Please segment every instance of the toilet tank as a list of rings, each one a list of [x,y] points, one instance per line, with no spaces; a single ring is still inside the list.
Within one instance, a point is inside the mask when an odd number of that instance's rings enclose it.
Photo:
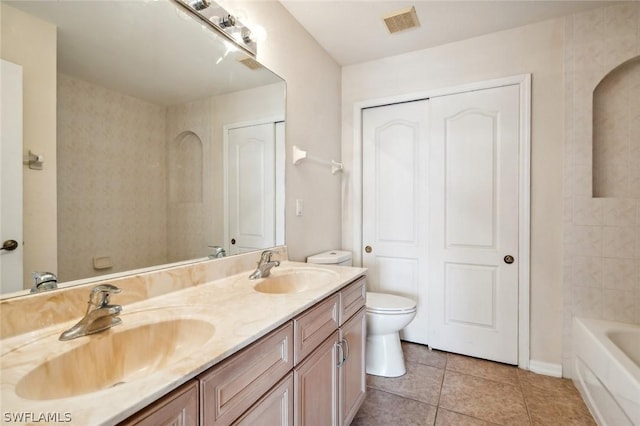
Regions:
[[[346,266],[352,266],[352,253],[348,251],[336,250],[331,250],[321,253],[317,254],[307,257],[307,263],[322,264],[328,264]]]

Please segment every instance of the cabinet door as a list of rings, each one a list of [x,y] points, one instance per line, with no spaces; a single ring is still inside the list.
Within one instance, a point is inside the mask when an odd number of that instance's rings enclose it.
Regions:
[[[365,364],[366,322],[366,313],[365,308],[362,308],[350,319],[341,327],[341,340],[345,355],[345,361],[339,366],[340,386],[341,414],[342,424],[347,425],[352,421],[365,398],[366,387]]]
[[[286,426],[293,425],[293,373],[291,373],[277,385],[236,422],[234,422],[234,426]]]
[[[339,424],[338,373],[337,369],[339,333],[337,330],[327,339],[298,366],[294,369],[294,393],[295,425],[302,426],[312,426],[319,425],[326,426]]]
[[[185,385],[162,398],[120,424],[119,426],[171,426],[175,425],[186,426],[195,426],[199,425],[198,394],[198,382],[194,380]]]

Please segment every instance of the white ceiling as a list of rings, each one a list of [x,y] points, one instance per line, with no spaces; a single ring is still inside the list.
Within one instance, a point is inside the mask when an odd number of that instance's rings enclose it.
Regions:
[[[427,48],[566,15],[615,3],[614,1],[546,1],[540,0],[478,1],[431,1],[427,0],[405,1],[378,1],[282,0],[283,5],[340,65],[349,65]],[[421,27],[390,35],[381,18],[397,10],[414,5],[421,23]]]

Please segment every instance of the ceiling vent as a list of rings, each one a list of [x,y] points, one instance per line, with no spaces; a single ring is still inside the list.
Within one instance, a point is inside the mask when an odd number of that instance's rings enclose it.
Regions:
[[[251,70],[255,70],[261,68],[262,66],[260,63],[255,60],[251,58],[248,57],[246,58],[238,61],[241,63]]]
[[[391,34],[421,26],[416,13],[415,7],[412,7],[394,12],[391,14],[383,18],[388,30]]]

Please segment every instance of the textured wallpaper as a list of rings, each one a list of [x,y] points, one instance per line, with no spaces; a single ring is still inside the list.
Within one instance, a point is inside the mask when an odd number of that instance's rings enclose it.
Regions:
[[[166,156],[166,108],[137,99],[59,73],[58,82],[58,128],[57,132],[58,154],[58,226],[59,280],[66,281],[107,273],[112,273],[166,262],[167,255]],[[114,268],[99,271],[94,270],[93,257],[110,257]]]

